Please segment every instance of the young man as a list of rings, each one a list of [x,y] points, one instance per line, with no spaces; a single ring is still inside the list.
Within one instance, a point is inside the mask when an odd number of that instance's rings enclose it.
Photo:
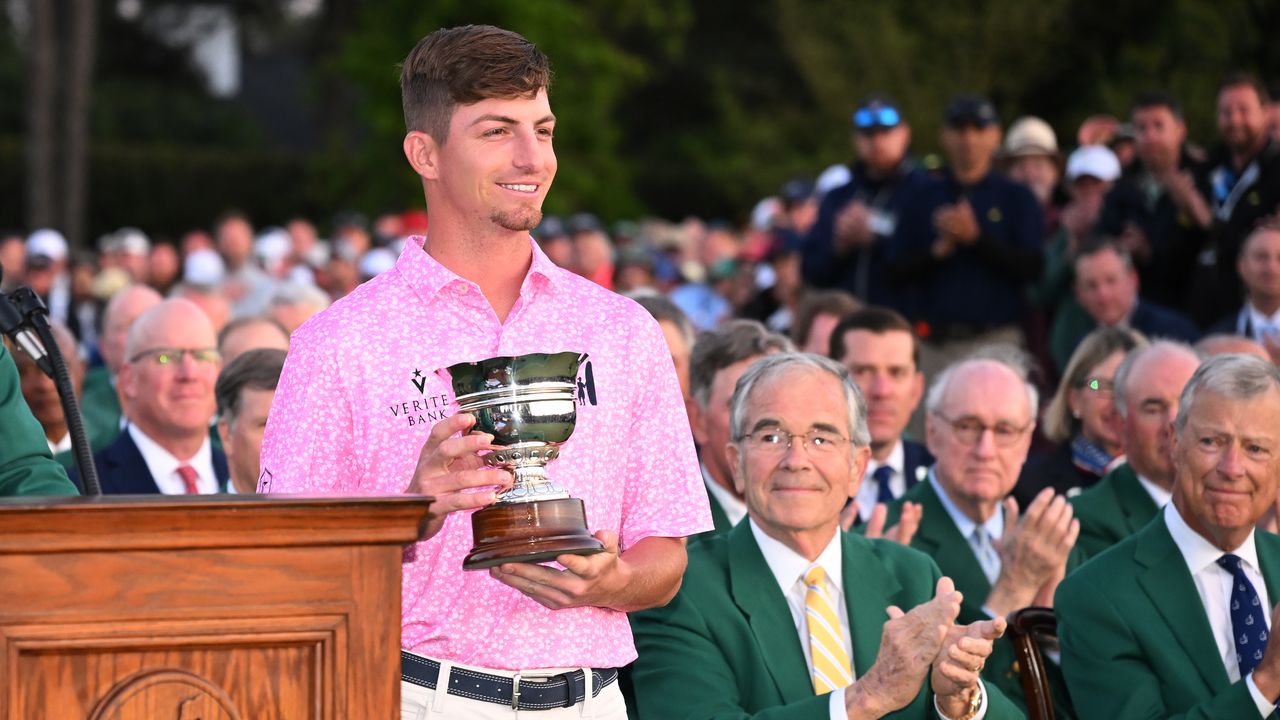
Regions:
[[[470,26],[436,31],[419,42],[403,63],[401,88],[408,132],[402,148],[421,181],[432,218],[429,237],[411,237],[395,265],[295,331],[263,440],[261,492],[420,493],[434,497],[423,540],[406,552],[403,580],[403,717],[513,717],[539,707],[539,718],[626,717],[614,670],[636,658],[625,612],[666,603],[674,594],[685,566],[684,537],[713,527],[677,380],[658,324],[637,304],[556,266],[539,250],[528,232],[541,220],[541,205],[557,169],[552,140],[556,121],[546,96],[550,72],[545,56],[523,37],[491,26]],[[479,453],[490,449],[491,437],[471,431],[475,418],[459,411],[444,367],[491,357],[562,351],[586,352],[575,432],[547,472],[585,505],[591,529],[606,547],[598,555],[558,557],[559,567],[510,563],[485,572],[463,572],[461,564],[473,541],[468,511],[488,505],[512,482],[507,473],[483,469]]]

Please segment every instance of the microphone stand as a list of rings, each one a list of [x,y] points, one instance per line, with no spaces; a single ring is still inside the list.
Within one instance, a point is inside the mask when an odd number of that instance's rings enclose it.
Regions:
[[[76,465],[87,495],[98,496],[102,494],[86,434],[78,400],[75,395],[66,362],[53,335],[44,303],[29,287],[19,287],[8,295],[0,292],[0,331],[11,338],[15,345],[31,358],[44,373],[55,381],[71,439]]]

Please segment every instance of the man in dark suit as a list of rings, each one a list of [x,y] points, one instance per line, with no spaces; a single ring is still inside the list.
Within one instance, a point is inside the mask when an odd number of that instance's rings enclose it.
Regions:
[[[891,503],[926,477],[934,459],[925,446],[903,437],[904,430],[923,397],[925,378],[919,368],[919,344],[909,322],[894,310],[868,306],[843,318],[833,331],[829,355],[847,367],[868,402],[871,459],[855,499],[858,523],[867,523],[878,505]],[[913,506],[914,519],[918,519],[918,506]]]
[[[1191,343],[1199,338],[1200,332],[1189,319],[1174,311],[1139,297],[1139,279],[1128,250],[1113,238],[1097,237],[1081,245],[1075,260],[1075,297],[1088,316],[1088,322],[1074,327],[1069,323],[1056,323],[1051,338],[1051,352],[1058,367],[1063,368],[1083,337],[1097,327],[1127,327],[1139,331],[1150,339],[1165,338]]]
[[[922,518],[910,546],[931,556],[964,595],[961,623],[1006,616],[1024,607],[1052,605],[1052,592],[1066,571],[1068,558],[1079,531],[1066,498],[1047,489],[1035,498],[1021,518],[1011,493],[1025,461],[1033,429],[1038,397],[1016,355],[991,347],[978,356],[949,365],[934,381],[927,396],[926,430],[929,447],[937,460],[928,476],[891,507],[889,522],[895,522],[905,501],[921,505]],[[1016,702],[1024,697],[1010,641],[999,641],[983,676]],[[1071,718],[1069,705],[1058,703],[1058,715]],[[1058,671],[1050,665],[1051,681]]]
[[[702,718],[759,713],[778,718],[845,717],[934,718],[935,708],[944,718],[1019,717],[1005,697],[980,682],[978,672],[1005,625],[1000,618],[956,627],[959,598],[928,557],[897,544],[841,533],[839,515],[869,456],[864,402],[842,366],[814,355],[788,353],[768,356],[755,363],[740,380],[733,397],[731,458],[736,486],[747,500],[749,520],[692,547],[683,586],[670,605],[632,615],[639,656],[633,673],[640,718]]]
[[[52,459],[41,426],[25,403],[20,392],[18,374],[12,358],[4,344],[0,342],[0,496],[48,496],[77,494],[76,488],[68,479],[65,470]]]
[[[1246,300],[1242,307],[1222,318],[1210,328],[1210,332],[1238,335],[1251,339],[1264,347],[1275,357],[1280,356],[1280,224],[1270,222],[1259,225],[1244,240],[1236,266],[1238,274],[1245,288]]]
[[[208,494],[224,491],[228,477],[227,461],[221,450],[211,447],[209,426],[216,409],[214,386],[221,364],[216,348],[216,335],[208,318],[199,307],[184,299],[167,300],[140,315],[129,332],[125,362],[121,365],[118,384],[129,413],[129,425],[112,444],[94,456],[103,494]]]
[[[692,537],[699,538],[724,532],[738,523],[746,515],[746,507],[739,491],[734,488],[732,473],[723,449],[729,442],[729,403],[736,383],[753,361],[766,354],[792,350],[793,346],[790,340],[769,330],[756,320],[731,320],[713,330],[701,333],[695,341],[690,358],[690,383],[693,402],[689,404],[690,425],[698,448],[703,480],[707,487],[714,524],[714,530]]]
[[[1093,557],[1146,526],[1169,499],[1173,484],[1173,466],[1169,451],[1168,426],[1178,411],[1180,394],[1201,360],[1191,348],[1181,343],[1158,341],[1150,346],[1132,351],[1117,369],[1113,387],[1113,398],[1128,460],[1111,471],[1094,486],[1071,500],[1080,523],[1079,552],[1081,560]]]
[[[1280,593],[1280,537],[1254,529],[1260,517],[1274,504],[1280,477],[1280,370],[1255,356],[1223,355],[1210,358],[1195,373],[1181,395],[1179,410],[1172,427],[1175,476],[1172,502],[1142,530],[1081,567],[1060,585],[1056,602],[1063,671],[1081,717],[1127,720],[1131,718],[1272,718],[1280,695],[1280,644],[1270,642],[1269,627],[1275,618],[1272,604]]]

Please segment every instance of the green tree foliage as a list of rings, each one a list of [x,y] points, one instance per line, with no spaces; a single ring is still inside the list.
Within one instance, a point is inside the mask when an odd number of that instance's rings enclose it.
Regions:
[[[360,88],[361,100],[355,110],[367,121],[370,131],[362,152],[352,158],[337,158],[333,173],[343,173],[358,203],[380,207],[419,205],[423,201],[420,185],[404,160],[400,147],[405,131],[399,98],[398,65],[419,39],[437,28],[471,23],[496,25],[514,30],[534,41],[553,60],[552,106],[557,115],[556,149],[561,168],[547,209],[567,213],[589,209],[611,217],[632,216],[644,209],[632,186],[619,116],[627,112],[623,99],[646,74],[646,60],[624,48],[624,41],[660,50],[669,37],[680,37],[684,13],[677,2],[543,0],[537,3],[497,1],[488,2],[389,0],[361,5],[355,26],[338,47],[335,70]]]

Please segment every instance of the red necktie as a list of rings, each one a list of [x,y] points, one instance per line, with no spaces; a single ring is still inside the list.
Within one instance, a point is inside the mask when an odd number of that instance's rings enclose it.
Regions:
[[[181,465],[176,471],[182,479],[187,494],[199,494],[198,479],[197,473],[194,468],[188,465]]]

